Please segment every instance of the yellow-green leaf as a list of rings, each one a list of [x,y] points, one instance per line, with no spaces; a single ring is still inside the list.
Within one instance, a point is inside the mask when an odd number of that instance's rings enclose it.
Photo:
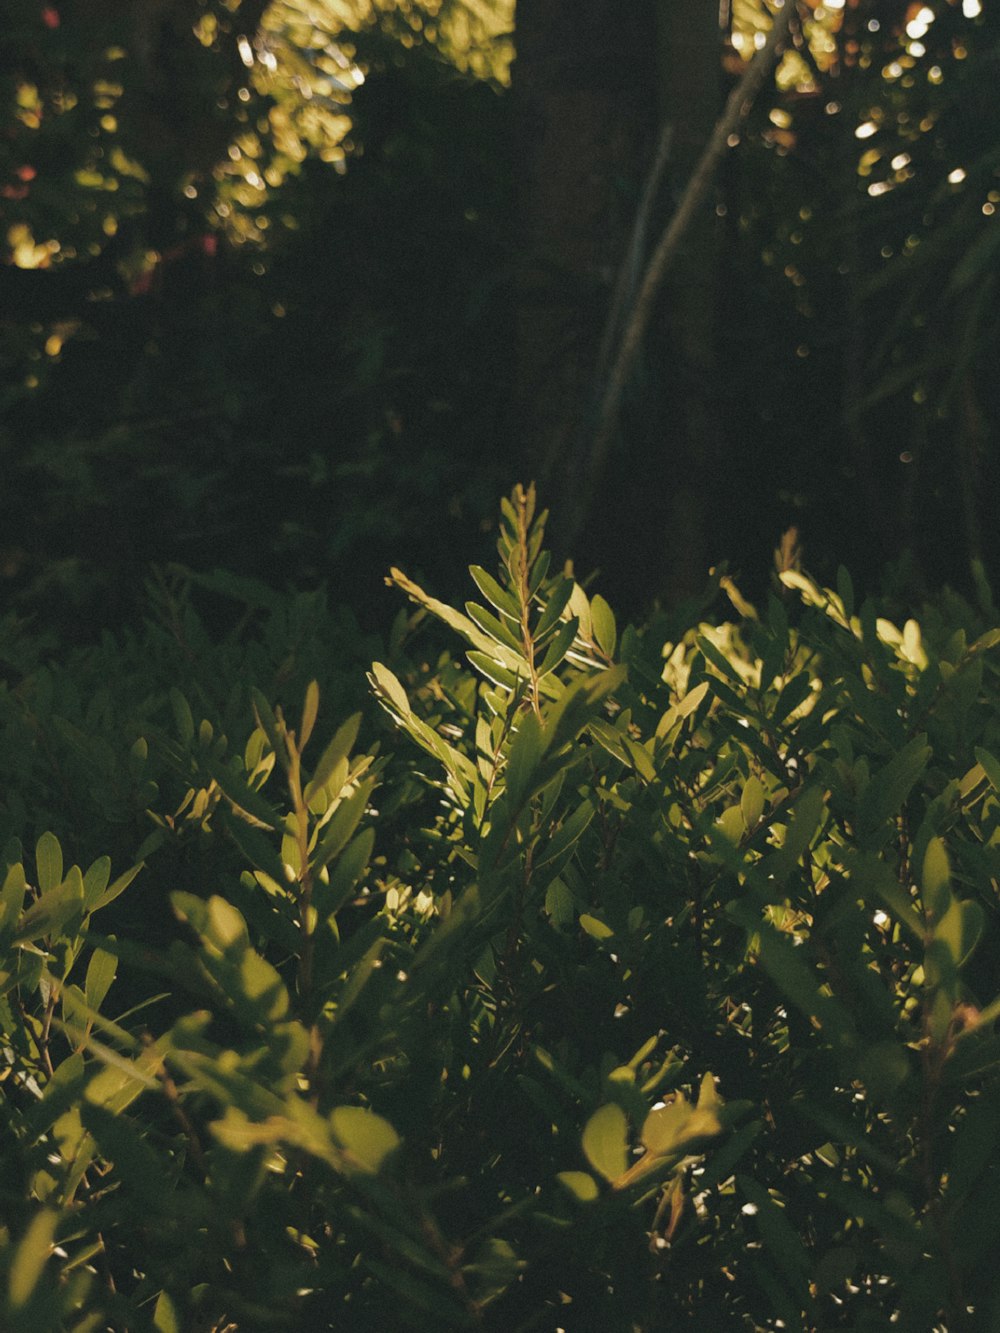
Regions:
[[[599,1191],[597,1183],[589,1173],[578,1171],[564,1171],[557,1174],[556,1179],[569,1193],[581,1203],[589,1203],[598,1199]]]
[[[628,1165],[627,1124],[625,1114],[618,1105],[612,1103],[600,1107],[589,1119],[582,1134],[582,1147],[591,1166],[608,1181],[613,1181],[624,1173]]]
[[[54,1209],[45,1209],[34,1217],[18,1247],[14,1257],[9,1280],[9,1304],[14,1310],[24,1306],[31,1298],[53,1249],[53,1242],[59,1215]]]
[[[313,730],[318,713],[320,696],[318,683],[314,678],[307,686],[300,726],[299,741],[299,749],[303,750],[307,744]]]
[[[56,836],[47,831],[42,834],[36,845],[36,864],[38,888],[43,893],[55,888],[63,881],[63,854]]]
[[[921,878],[925,908],[939,919],[945,916],[952,901],[950,886],[950,865],[945,845],[939,837],[932,837],[929,842],[924,856]]]
[[[613,929],[596,917],[587,913],[582,913],[579,919],[580,924],[584,931],[596,940],[603,940],[612,937],[614,933]]]
[[[401,1141],[395,1129],[387,1120],[364,1108],[341,1105],[330,1114],[330,1124],[334,1135],[340,1145],[350,1156],[356,1169],[369,1174],[377,1173],[385,1161],[399,1146]]]

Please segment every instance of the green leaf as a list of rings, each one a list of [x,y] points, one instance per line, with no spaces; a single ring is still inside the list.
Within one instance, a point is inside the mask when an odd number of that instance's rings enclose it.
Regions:
[[[851,878],[857,885],[858,891],[867,897],[876,896],[888,906],[894,917],[918,939],[923,941],[925,934],[925,923],[917,911],[907,890],[903,888],[889,866],[884,861],[872,854],[850,854],[845,857],[845,864]]]
[[[516,690],[519,684],[523,684],[525,678],[523,674],[513,671],[498,663],[490,653],[478,651],[468,651],[467,657],[471,665],[483,675],[486,679],[499,686],[512,692]]]
[[[533,780],[545,751],[545,736],[540,722],[532,711],[522,716],[510,745],[505,773],[506,790],[513,808],[518,811],[531,794]]]
[[[699,1181],[699,1188],[713,1189],[726,1180],[732,1172],[735,1165],[749,1150],[758,1136],[763,1132],[765,1127],[762,1121],[754,1120],[744,1125],[712,1154]]]
[[[248,947],[249,937],[245,920],[237,909],[219,895],[213,895],[207,900],[183,891],[175,891],[170,894],[170,902],[178,918],[189,925],[199,936],[203,945],[211,954],[218,956],[234,945],[239,948]]]
[[[39,891],[44,892],[56,888],[63,880],[63,854],[57,838],[50,832],[44,832],[38,840],[36,847],[36,866]]]
[[[932,837],[928,843],[923,862],[921,880],[925,909],[938,919],[947,913],[952,901],[950,886],[950,865],[945,845],[940,837]]]
[[[183,1333],[182,1326],[175,1306],[171,1298],[166,1291],[161,1291],[158,1296],[153,1316],[153,1326],[154,1333]]]
[[[169,1184],[164,1178],[164,1165],[162,1159],[150,1146],[136,1125],[126,1116],[116,1114],[103,1107],[85,1101],[81,1107],[81,1115],[84,1126],[94,1137],[101,1155],[114,1166],[115,1172],[130,1197],[135,1199],[148,1215],[162,1213],[169,1194]]]
[[[1000,762],[989,751],[977,746],[974,751],[975,756],[985,773],[995,792],[1000,793]]]
[[[303,793],[307,805],[317,792],[323,789],[330,780],[338,766],[349,754],[355,743],[363,716],[358,712],[349,717],[337,730],[323,752]],[[403,691],[406,710],[410,707]],[[374,663],[373,670],[379,665]],[[398,685],[393,675],[392,680]],[[399,686],[400,693],[403,687]]]
[[[16,1310],[26,1305],[33,1294],[54,1247],[55,1232],[59,1219],[59,1212],[54,1209],[42,1209],[32,1220],[14,1255],[9,1277],[8,1300],[11,1308]]]
[[[535,856],[534,865],[536,869],[551,865],[573,848],[590,824],[595,814],[595,809],[589,800],[585,800],[564,821],[547,843],[540,846]]]
[[[599,1189],[597,1183],[589,1173],[578,1171],[563,1171],[556,1174],[556,1180],[580,1203],[593,1203],[599,1196]]]
[[[22,911],[27,889],[27,885],[22,863],[16,862],[7,869],[0,895],[0,941],[12,935]]]
[[[610,658],[614,656],[617,643],[617,629],[614,615],[608,603],[598,593],[591,600],[591,608],[592,626],[595,640],[599,648]]]
[[[505,622],[476,603],[469,601],[465,603],[466,611],[472,621],[487,635],[498,643],[519,654],[524,650],[521,639]]]
[[[376,692],[383,701],[387,701],[391,706],[401,717],[406,718],[411,712],[410,704],[405,691],[395,675],[384,665],[376,661],[372,665],[372,669],[369,677]]]
[[[610,938],[614,935],[613,929],[596,917],[587,913],[582,913],[579,919],[579,924],[586,933],[596,940],[604,940]]]
[[[693,1107],[679,1094],[673,1101],[650,1111],[644,1122],[640,1137],[647,1150],[657,1156],[664,1156],[690,1152],[691,1143],[699,1139],[713,1137],[722,1132],[722,1126],[714,1107],[719,1103],[701,1105],[701,1097],[697,1107]]]
[[[472,1262],[463,1264],[462,1270],[467,1279],[471,1277],[475,1283],[478,1299],[477,1304],[482,1307],[492,1302],[506,1291],[526,1266],[525,1261],[519,1259],[515,1250],[509,1242],[499,1237],[489,1237],[477,1249]]]
[[[14,930],[13,943],[23,944],[48,936],[56,935],[75,917],[81,915],[83,910],[82,877],[77,871],[77,876],[44,893],[25,911]]]
[[[169,697],[174,716],[175,723],[181,742],[188,747],[193,741],[195,733],[195,727],[192,712],[187,700],[177,688],[172,686],[169,691]]]
[[[86,1001],[95,1010],[99,1010],[115,977],[117,966],[117,957],[101,949],[95,949],[88,964],[85,981],[84,990]]]
[[[628,1166],[628,1143],[627,1122],[624,1112],[617,1104],[609,1103],[599,1108],[589,1119],[582,1133],[582,1148],[591,1166],[608,1181],[612,1181],[623,1175]]]
[[[643,1124],[639,1137],[648,1151],[659,1156],[668,1154],[684,1139],[686,1128],[694,1113],[694,1109],[681,1095],[674,1100],[650,1111]]]
[[[565,578],[551,591],[533,632],[537,641],[542,641],[557,625],[570,601],[574,588],[574,581],[570,578]]]
[[[277,719],[267,699],[260,690],[255,687],[251,689],[251,698],[257,723],[264,732],[272,749],[275,753],[283,767],[287,766],[288,756],[280,734]]]
[[[681,700],[666,711],[661,718],[656,729],[657,739],[667,736],[673,728],[696,711],[709,692],[710,686],[708,681],[704,680],[687,693]]]
[[[358,881],[367,869],[374,849],[375,831],[371,826],[356,835],[339,855],[327,886],[318,881],[314,886],[314,904],[321,919],[335,914],[353,891]]]
[[[466,616],[429,595],[398,569],[392,568],[389,575],[390,581],[400,588],[414,601],[423,606],[435,616],[457,632],[476,648],[488,652],[492,641]]]
[[[858,801],[858,820],[869,834],[881,830],[881,842],[893,832],[888,822],[897,814],[926,769],[932,753],[924,735],[918,735],[900,750],[884,768],[874,775]]]
[[[169,1052],[170,1063],[180,1068],[196,1086],[213,1097],[229,1112],[240,1113],[250,1120],[263,1121],[265,1131],[269,1120],[275,1124],[270,1135],[271,1142],[282,1137],[285,1129],[280,1120],[289,1108],[281,1098],[238,1069],[200,1051],[185,1049],[181,1042],[186,1038],[181,1023],[177,1023],[171,1035],[176,1039]],[[324,1151],[323,1144],[303,1133],[299,1140],[309,1151],[329,1160],[329,1151]],[[142,1089],[141,1084],[127,1090],[134,1099]],[[87,1090],[88,1099],[93,1100],[93,1083]],[[109,1069],[105,1074],[118,1073]]]
[[[817,1024],[828,1041],[836,1047],[845,1048],[853,1043],[854,1033],[849,1013],[837,998],[827,993],[809,965],[783,934],[761,918],[748,903],[733,901],[726,909],[729,915],[743,924],[751,939],[756,937],[760,964],[790,1000]]]
[[[960,969],[968,960],[982,936],[985,923],[984,911],[979,904],[970,900],[959,902],[953,898],[934,930],[934,939],[943,942],[947,948],[955,970]]]
[[[274,1026],[287,1016],[289,1009],[289,996],[277,970],[254,950],[237,939],[221,958],[210,950],[204,960],[206,969],[217,982],[237,1018],[249,1028],[266,1033],[270,1038],[275,1032]]]
[[[101,856],[88,869],[84,875],[84,901],[88,910],[92,910],[105,892],[110,878],[111,864],[110,856]]]
[[[743,691],[745,687],[744,681],[737,670],[721,651],[705,635],[697,635],[697,646],[706,658],[718,671],[735,685],[738,691]]]
[[[970,647],[968,651],[971,653],[976,653],[994,648],[1000,644],[1000,627],[988,631],[981,635]]]
[[[91,911],[96,911],[108,905],[125,891],[144,867],[145,862],[141,861],[120,876],[101,894],[96,903],[87,903]]]
[[[550,551],[542,550],[532,569],[529,582],[529,594],[533,599],[538,592],[548,573],[551,561]]]
[[[589,676],[581,676],[564,689],[546,716],[546,730],[550,739],[548,744],[550,751],[557,751],[563,746],[575,740],[580,731],[598,714],[601,701],[619,687],[625,680],[627,673],[625,666],[618,665]]]
[[[793,677],[782,689],[769,720],[770,728],[775,728],[800,706],[812,694],[812,677],[807,670]]]
[[[376,970],[381,966],[381,954],[389,942],[384,935],[379,934],[349,968],[346,982],[338,995],[336,1016],[339,1021],[353,1007]],[[364,943],[371,936],[359,931],[352,937],[347,945],[337,953],[337,963],[342,967],[347,965],[342,955]],[[433,943],[460,914],[453,911],[450,918],[437,930],[428,943]],[[376,919],[369,923],[371,931],[382,930],[381,923]],[[428,950],[427,943],[423,949]]]
[[[752,830],[758,823],[763,813],[765,805],[765,794],[762,782],[754,775],[750,775],[744,787],[740,802],[740,807],[747,831]]]
[[[520,624],[520,608],[516,597],[510,592],[506,590],[482,567],[475,565],[470,567],[469,572],[483,595],[495,608],[516,624]]]
[[[560,625],[547,648],[538,672],[538,677],[544,677],[554,671],[562,662],[574,642],[579,626],[578,620],[574,617]]]
[[[563,881],[557,878],[552,881],[546,892],[545,903],[545,909],[556,926],[572,926],[575,914],[575,903],[572,894]]]
[[[261,794],[249,786],[243,778],[226,768],[224,764],[207,757],[204,763],[205,772],[211,777],[226,798],[235,814],[255,826],[272,831],[278,826],[278,816],[276,812]]]
[[[361,783],[356,792],[344,799],[324,829],[317,845],[310,858],[313,869],[318,870],[332,862],[344,848],[353,835],[365,812],[374,784],[373,779]]]
[[[812,785],[802,792],[795,804],[793,817],[786,831],[782,845],[778,851],[763,864],[778,878],[789,873],[807,851],[816,833],[825,812],[825,799],[823,789]]]
[[[734,805],[723,811],[717,820],[716,825],[727,842],[732,846],[736,846],[740,843],[746,828],[743,814],[740,805]]]
[[[578,618],[580,625],[580,632],[583,639],[587,642],[593,638],[590,604],[585,592],[579,584],[574,583],[572,589],[568,605],[572,615]]]
[[[306,690],[299,732],[298,743],[300,751],[304,750],[312,734],[318,714],[320,695],[318,682],[314,679],[309,682]]]
[[[350,1154],[354,1168],[366,1174],[376,1174],[389,1156],[397,1150],[401,1141],[394,1127],[386,1120],[367,1109],[351,1106],[340,1106],[330,1114],[330,1125],[335,1138],[343,1149]]]

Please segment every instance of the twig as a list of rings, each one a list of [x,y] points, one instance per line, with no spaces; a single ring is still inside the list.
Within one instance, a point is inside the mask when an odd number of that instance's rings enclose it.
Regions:
[[[786,0],[774,17],[765,45],[757,52],[731,94],[694,171],[677,209],[665,230],[647,267],[631,318],[627,326],[604,393],[587,467],[586,484],[588,491],[603,468],[617,420],[620,403],[654,310],[663,281],[678,251],[683,238],[704,202],[731,138],[743,125],[775,62],[782,45],[787,38],[796,8],[795,0]]]
[[[617,342],[620,338],[622,325],[632,305],[636,287],[641,275],[647,255],[647,242],[651,217],[672,150],[674,130],[672,125],[666,125],[662,130],[653,161],[648,172],[626,252],[620,266],[613,297],[602,338],[595,374],[596,384],[603,384]]]

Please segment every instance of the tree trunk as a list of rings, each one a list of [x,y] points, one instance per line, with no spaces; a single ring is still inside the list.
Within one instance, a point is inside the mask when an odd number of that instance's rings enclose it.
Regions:
[[[656,591],[678,598],[702,587],[709,558],[706,530],[714,481],[723,456],[715,356],[720,231],[711,201],[698,225],[691,227],[665,291],[629,407],[622,415],[622,437],[599,478],[585,477],[603,386],[595,382],[603,331],[618,271],[629,248],[634,217],[664,123],[672,129],[667,193],[677,202],[711,134],[723,102],[718,8],[701,0],[590,0],[519,0],[513,88],[519,170],[520,257],[516,290],[516,364],[512,427],[521,475],[537,477],[554,512],[554,535],[573,545],[585,527],[587,556],[605,557],[630,579],[653,572]],[[625,568],[621,562],[620,533],[627,527],[635,536]],[[662,198],[653,216],[660,227],[669,219],[672,201]]]
[[[662,331],[649,353],[660,361],[665,400],[661,406],[662,438],[650,444],[660,455],[654,466],[666,501],[663,532],[664,585],[672,600],[693,594],[704,587],[708,566],[716,554],[711,545],[712,497],[725,456],[719,397],[720,376],[716,358],[722,230],[712,197],[704,204],[704,217],[688,229],[677,261],[664,287]],[[663,0],[659,11],[661,115],[675,129],[671,178],[672,207],[690,178],[710,137],[724,101],[718,7],[700,0]]]
[[[518,163],[519,258],[516,272],[515,375],[511,419],[517,461],[523,477],[536,477],[553,509],[557,538],[561,498],[569,493],[577,443],[595,403],[594,376],[608,304],[654,138],[656,118],[654,0],[575,0],[518,0],[516,19],[517,55],[513,72],[515,159]]]

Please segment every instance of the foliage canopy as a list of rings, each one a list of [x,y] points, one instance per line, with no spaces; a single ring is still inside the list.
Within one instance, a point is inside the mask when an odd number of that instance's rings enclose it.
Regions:
[[[131,746],[102,713],[61,718],[70,701],[16,630],[23,668],[0,698],[5,739],[27,755],[37,798],[73,752],[104,830],[151,829],[113,868],[105,855],[70,865],[66,838],[38,827],[32,807],[5,801],[9,840],[0,903],[4,1116],[3,1325],[10,1329],[297,1327],[659,1328],[686,1319],[711,1327],[977,1328],[998,1317],[988,1254],[995,1243],[1000,993],[997,967],[1000,789],[995,610],[984,584],[976,607],[950,596],[899,627],[841,577],[834,592],[789,569],[759,612],[727,582],[742,618],[620,628],[609,605],[550,562],[533,492],[518,488],[502,506],[496,573],[472,567],[473,596],[461,609],[439,601],[397,570],[391,578],[415,605],[369,672],[382,718],[347,713],[352,666],[300,686],[308,639],[290,657],[298,612],[262,605],[250,660],[219,646],[211,692],[176,659],[151,684]],[[428,619],[465,643],[433,658]],[[204,632],[187,604],[171,611],[188,636]],[[119,644],[107,640],[101,668],[112,677]],[[345,712],[324,721],[339,679]]]

